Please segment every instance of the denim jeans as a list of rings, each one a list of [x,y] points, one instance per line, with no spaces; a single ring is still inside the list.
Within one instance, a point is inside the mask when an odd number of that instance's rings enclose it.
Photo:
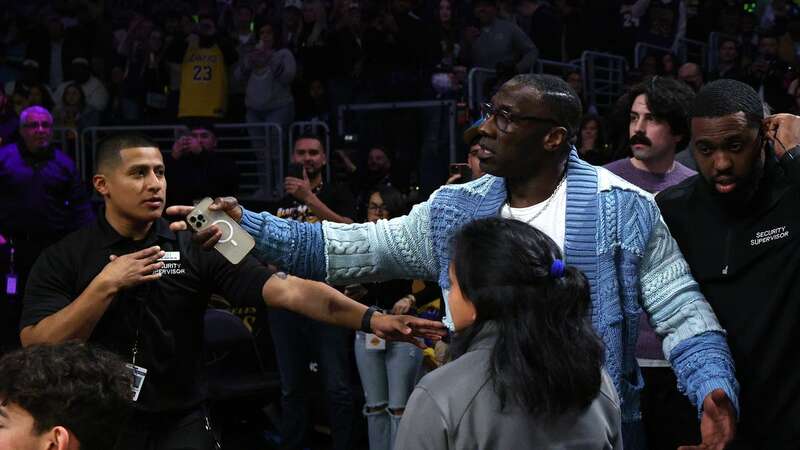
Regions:
[[[418,371],[422,361],[422,351],[410,343],[386,341],[386,350],[367,350],[365,342],[365,333],[358,331],[355,340],[355,356],[366,399],[364,414],[367,418],[370,450],[392,450],[401,415],[393,412],[398,409],[404,409],[407,401],[416,383]]]
[[[256,153],[260,167],[259,185],[270,195],[276,190],[280,191],[283,181],[277,179],[278,170],[272,160],[277,160],[278,153],[282,151],[283,147],[288,141],[288,128],[294,119],[295,112],[294,103],[272,109],[264,110],[256,110],[248,108],[246,112],[246,123],[274,123],[280,125],[283,133],[282,143],[272,139],[266,139],[264,129],[256,127],[247,129],[252,141],[253,148],[264,149],[264,151]],[[275,144],[278,148],[272,148]]]
[[[306,376],[309,369],[309,347],[314,344],[318,351],[318,361],[328,401],[330,423],[333,441],[333,450],[350,450],[354,415],[353,397],[350,386],[348,347],[352,335],[348,330],[317,322],[286,310],[270,309],[268,313],[271,332],[280,375],[283,413],[280,429],[283,440],[282,448],[291,449],[300,449],[305,441],[308,425]]]

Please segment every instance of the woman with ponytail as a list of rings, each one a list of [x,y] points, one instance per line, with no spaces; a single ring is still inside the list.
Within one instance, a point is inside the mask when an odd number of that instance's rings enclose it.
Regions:
[[[451,242],[453,260],[450,266],[450,308],[457,333],[451,347],[454,360],[421,379],[410,398],[397,435],[395,450],[428,449],[622,449],[619,401],[611,380],[603,368],[603,348],[589,321],[591,303],[588,282],[577,268],[565,266],[557,245],[542,232],[522,222],[508,219],[490,218],[466,224]]]

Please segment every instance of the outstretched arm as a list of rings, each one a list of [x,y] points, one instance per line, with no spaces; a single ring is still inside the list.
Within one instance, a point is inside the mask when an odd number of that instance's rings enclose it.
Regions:
[[[223,211],[240,224],[255,240],[254,256],[264,263],[273,264],[292,274],[303,278],[315,280],[325,280],[325,271],[324,244],[321,223],[306,223],[278,218],[266,212],[256,213],[244,210],[233,197],[218,198],[209,206],[210,210]],[[195,233],[193,240],[208,250],[212,249],[222,236],[222,231],[215,225]],[[185,218],[192,210],[192,206],[173,206],[166,209],[167,215]],[[177,231],[189,229],[186,222],[182,220],[170,223],[170,229]]]
[[[438,272],[430,235],[429,206],[427,202],[415,206],[409,215],[373,223],[344,225],[326,221],[314,224],[282,219],[266,212],[256,213],[242,208],[233,197],[217,198],[210,209],[223,211],[240,223],[244,229],[254,237],[256,244],[254,255],[263,262],[273,263],[287,272],[300,277],[340,285],[370,281],[381,281],[395,279],[436,279]],[[209,227],[195,234],[194,239],[208,249],[212,248],[221,237],[221,231],[216,227]],[[193,207],[183,206],[174,206],[167,209],[166,214],[185,217]],[[172,231],[186,230],[187,226],[183,220],[170,224]]]
[[[703,443],[715,449],[713,442],[725,443],[733,438],[738,407],[738,384],[734,374],[734,365],[724,332],[710,306],[700,291],[698,285],[692,277],[688,265],[664,223],[659,219],[651,236],[640,270],[642,303],[656,332],[664,337],[663,349],[676,374],[680,389],[695,404],[702,415],[701,427],[712,431],[703,433]],[[710,405],[715,405],[713,411],[705,409]]]
[[[355,330],[361,329],[363,314],[368,310],[366,306],[353,300],[326,284],[294,277],[278,271],[263,285],[262,293],[266,304],[271,307],[281,308],[307,316],[315,320]],[[439,341],[446,333],[442,323],[409,316],[384,314],[377,312],[371,316],[370,328],[377,336],[388,339],[407,341],[422,347],[416,336]]]

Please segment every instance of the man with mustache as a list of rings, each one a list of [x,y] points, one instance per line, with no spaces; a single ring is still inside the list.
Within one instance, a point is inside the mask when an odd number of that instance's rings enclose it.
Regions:
[[[656,76],[633,87],[624,98],[630,112],[629,131],[629,144],[632,156],[608,164],[604,167],[617,175],[651,193],[656,193],[695,174],[692,170],[675,160],[675,156],[689,141],[688,107],[695,95],[688,86],[681,82],[671,78]]]
[[[675,160],[676,152],[685,146],[689,139],[688,110],[695,93],[684,83],[671,78],[657,76],[634,86],[620,101],[629,109],[629,143],[632,156],[608,164],[603,167],[629,182],[650,193],[654,194],[676,184],[697,173]],[[639,323],[639,334],[636,346],[636,356],[645,383],[641,398],[641,411],[649,449],[673,449],[684,443],[697,439],[699,431],[694,408],[678,390],[675,376],[664,356],[661,341],[648,321],[647,315],[642,311]]]
[[[589,280],[593,305],[591,320],[606,347],[606,366],[622,400],[623,441],[626,448],[644,449],[638,403],[642,381],[634,353],[640,313],[644,308],[658,333],[664,336],[663,346],[682,388],[702,414],[703,442],[708,448],[721,449],[734,434],[738,386],[722,328],[695,283],[650,194],[602,169],[581,161],[570,142],[577,131],[582,109],[579,98],[565,81],[553,76],[525,74],[510,79],[482,109],[485,120],[480,126],[480,166],[488,174],[468,183],[443,186],[425,202],[415,206],[407,216],[365,224],[306,224],[244,210],[232,198],[217,202],[215,208],[226,211],[256,238],[259,257],[296,274],[342,284],[403,278],[438,280],[444,292],[447,326],[453,326],[447,301],[449,294],[450,238],[465,224],[481,217],[500,216],[523,221],[544,231],[564,250],[567,263],[579,267]],[[211,246],[220,238],[220,229],[197,234],[196,238]],[[191,207],[172,207],[168,213],[187,214]]]
[[[664,217],[703,292],[726,329],[741,388],[741,420],[737,427],[737,438],[731,449],[796,449],[800,438],[797,421],[800,416],[800,360],[795,355],[800,336],[797,320],[800,315],[800,220],[797,214],[800,188],[800,117],[787,114],[766,117],[759,94],[750,86],[734,80],[722,79],[703,86],[690,108],[692,151],[701,174],[659,194],[656,199]]]

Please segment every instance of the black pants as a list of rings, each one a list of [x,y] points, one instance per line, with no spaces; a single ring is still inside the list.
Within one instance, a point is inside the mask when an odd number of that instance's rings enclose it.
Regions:
[[[216,441],[204,408],[199,407],[190,411],[178,413],[152,413],[134,412],[129,419],[119,438],[115,450],[216,450]]]
[[[640,408],[649,450],[675,450],[678,446],[699,444],[701,440],[697,410],[685,396],[678,391],[676,378],[673,371],[670,367],[642,367],[641,369],[645,384],[641,396]]]
[[[350,377],[348,352],[352,345],[352,333],[341,328],[314,321],[294,313],[277,309],[269,309],[269,322],[281,379],[281,383],[283,414],[280,428],[283,440],[283,448],[294,450],[304,448],[308,430],[309,412],[306,404],[310,387],[307,382],[310,346],[315,346],[327,397],[333,445],[333,450],[352,450],[352,434],[354,415],[353,398],[349,383]]]

